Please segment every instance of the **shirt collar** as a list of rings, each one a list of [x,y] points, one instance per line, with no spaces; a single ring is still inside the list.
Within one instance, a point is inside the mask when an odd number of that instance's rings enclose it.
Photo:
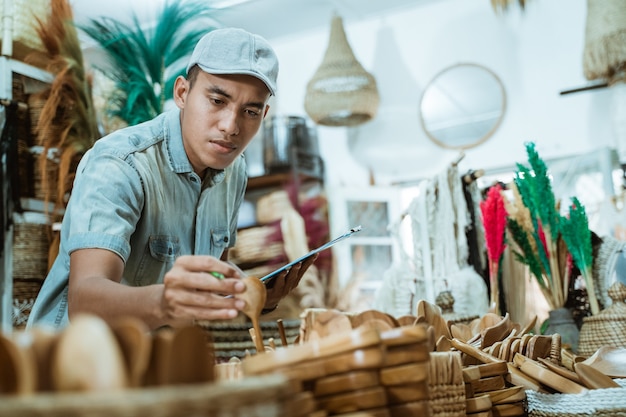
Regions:
[[[172,170],[177,173],[186,173],[193,172],[193,168],[186,154],[183,143],[180,119],[180,108],[175,108],[165,113],[164,118],[164,129]],[[221,182],[225,179],[225,170],[217,170],[208,168],[202,180],[209,186],[215,185]]]

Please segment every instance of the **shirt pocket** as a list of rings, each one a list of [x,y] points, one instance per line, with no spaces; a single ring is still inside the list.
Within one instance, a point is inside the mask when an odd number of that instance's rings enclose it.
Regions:
[[[143,286],[161,282],[164,275],[173,265],[180,252],[180,243],[178,237],[159,235],[157,236],[150,236],[148,242],[148,247],[143,257],[134,279],[134,285]]]
[[[211,229],[211,253],[216,254],[213,256],[219,257],[228,246],[230,239],[230,234],[228,229]]]
[[[151,257],[161,262],[172,264],[180,252],[180,243],[178,237],[168,236],[151,236],[149,239],[149,248]]]

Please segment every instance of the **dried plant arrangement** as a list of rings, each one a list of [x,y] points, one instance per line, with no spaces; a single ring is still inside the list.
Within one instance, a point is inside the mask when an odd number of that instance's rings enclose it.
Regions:
[[[505,238],[507,215],[501,184],[496,184],[489,189],[485,200],[480,203],[480,205],[487,249],[487,255],[489,263],[490,293],[490,307],[496,314],[500,314],[499,297],[499,268],[502,256],[506,247]]]
[[[166,1],[155,19],[155,24],[149,28],[145,28],[136,15],[132,17],[132,25],[109,17],[103,17],[92,19],[80,28],[101,47],[107,58],[107,63],[99,69],[113,81],[115,86],[109,100],[112,104],[109,109],[111,116],[119,118],[131,126],[151,119],[163,111],[165,102],[171,98],[175,79],[185,73],[186,58],[190,55],[199,38],[214,27],[206,24],[196,24],[200,18],[208,17],[209,8],[202,1]]]
[[[43,68],[53,74],[54,78],[48,90],[42,93],[45,101],[37,122],[37,143],[44,148],[39,159],[40,169],[43,174],[42,187],[45,191],[45,202],[52,200],[51,195],[56,194],[55,203],[57,208],[63,207],[67,196],[70,192],[76,165],[82,154],[88,150],[99,137],[91,93],[90,80],[85,70],[82,51],[73,19],[73,13],[68,0],[51,0],[50,4],[51,10],[46,21],[36,18],[37,30],[46,51],[36,51],[25,58],[27,62]],[[51,178],[45,174],[49,172],[49,164],[58,164],[55,178]],[[50,159],[48,155],[56,155],[58,161]],[[49,183],[56,180],[56,184]]]
[[[576,197],[572,197],[572,202],[569,208],[569,216],[561,218],[561,228],[563,237],[572,256],[574,262],[584,279],[587,290],[590,307],[592,315],[598,314],[600,310],[595,288],[593,277],[593,255],[592,238],[585,209]]]
[[[535,149],[535,143],[526,144],[529,166],[517,164],[518,170],[514,179],[514,198],[508,206],[507,229],[509,238],[517,245],[513,251],[517,260],[527,265],[531,273],[535,278],[551,309],[555,309],[565,306],[570,283],[571,263],[568,259],[571,255],[561,233],[561,216],[554,195],[547,167]]]

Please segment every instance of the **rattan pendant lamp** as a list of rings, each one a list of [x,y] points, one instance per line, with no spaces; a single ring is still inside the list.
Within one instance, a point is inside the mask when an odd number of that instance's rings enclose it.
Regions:
[[[355,126],[366,122],[374,118],[378,110],[379,96],[375,80],[356,59],[347,39],[343,26],[342,18],[335,14],[332,19],[329,43],[322,62],[312,79],[308,82],[304,105],[308,115],[317,124],[329,126]]]

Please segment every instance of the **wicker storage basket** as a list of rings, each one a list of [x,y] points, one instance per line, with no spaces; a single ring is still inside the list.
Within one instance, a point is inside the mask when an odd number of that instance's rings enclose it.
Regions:
[[[247,378],[242,380],[207,384],[172,386],[144,389],[133,389],[109,392],[46,394],[18,397],[3,397],[0,409],[0,417],[112,417],[266,417],[301,416],[306,415],[297,411],[294,393],[296,387],[285,378],[279,375]]]
[[[581,328],[578,349],[579,355],[588,357],[592,355],[602,346],[617,347],[626,347],[626,302],[626,286],[619,282],[615,282],[608,290],[609,297],[613,300],[613,304],[595,316],[585,317]]]
[[[273,241],[273,237],[278,231],[277,226],[271,226],[269,225],[239,230],[237,234],[237,245],[229,251],[229,260],[234,263],[239,265],[249,263],[265,262],[284,256],[283,241]]]
[[[236,323],[231,320],[223,322],[215,321],[201,321],[196,324],[208,331],[211,336],[215,353],[216,361],[220,363],[226,362],[230,359],[235,357],[241,359],[245,357],[247,351],[251,354],[256,352],[255,346],[248,330],[253,326],[249,323]],[[281,346],[281,341],[278,323],[274,322],[264,321],[260,323],[262,336],[267,341],[271,338],[273,338],[277,346]],[[300,320],[283,320],[283,326],[288,343],[293,343],[299,334],[301,322]]]
[[[51,10],[50,4],[50,0],[13,0],[8,4],[12,4],[11,10],[5,10],[5,2],[0,0],[0,16],[11,16],[12,32],[11,34],[13,42],[11,55],[14,59],[21,60],[34,51],[43,51],[45,50],[36,29],[36,18],[42,19],[46,19]],[[5,20],[0,20],[0,38],[4,33]],[[3,43],[5,39],[0,39]]]
[[[429,364],[429,400],[431,415],[433,417],[464,417],[466,414],[466,397],[465,384],[463,378],[461,356],[459,352],[431,352]]]
[[[626,416],[626,379],[617,379],[616,380],[623,388],[594,389],[580,394],[553,394],[541,393],[531,390],[526,390],[529,417],[591,417]]]
[[[12,320],[13,328],[18,329],[24,328],[35,300],[42,286],[43,281],[39,279],[18,279],[13,279],[13,309]]]
[[[19,215],[14,215],[15,227],[13,243],[13,279],[36,279],[43,280],[47,274],[48,262],[48,254],[52,234],[51,227],[46,216],[40,213],[30,212],[26,212]]]

